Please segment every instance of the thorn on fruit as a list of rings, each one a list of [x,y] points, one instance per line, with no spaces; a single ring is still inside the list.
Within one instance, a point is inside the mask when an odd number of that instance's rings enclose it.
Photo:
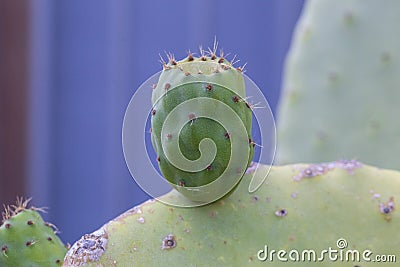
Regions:
[[[177,65],[177,63],[173,54],[171,53],[167,53],[166,52],[167,56],[169,62],[167,62],[171,65]]]
[[[189,62],[194,60],[193,54],[192,54],[190,50],[188,50],[187,54],[188,52],[188,60]]]
[[[224,53],[222,49],[220,51],[220,57],[218,61],[219,64],[220,62],[220,64],[224,62],[225,58],[224,57]]]
[[[160,59],[159,62],[163,65],[163,69],[166,69],[167,65],[166,61],[164,59],[160,53],[159,55]]]
[[[231,61],[231,66],[232,66],[238,63],[239,61],[240,63],[240,60],[235,58],[237,57],[236,53]]]
[[[244,65],[236,68],[238,71],[244,73],[245,72],[245,68],[247,64],[246,62]]]
[[[215,60],[217,57],[216,53],[217,51],[218,46],[218,42],[215,36],[213,47],[212,51],[209,47],[209,53],[211,57],[211,60]]]
[[[199,48],[201,56],[200,58],[202,61],[206,61],[207,59],[205,55],[205,50],[201,47],[203,46],[199,46]]]
[[[48,227],[49,227],[55,230],[59,230],[58,229],[55,225],[48,222],[43,223]]]
[[[196,115],[194,113],[190,113],[188,116],[189,120],[193,122],[196,118]]]

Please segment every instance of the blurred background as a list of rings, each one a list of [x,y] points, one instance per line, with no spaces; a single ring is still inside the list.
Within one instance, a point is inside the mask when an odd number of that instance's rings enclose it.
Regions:
[[[267,1],[251,0],[155,0],[149,1],[121,0],[0,0],[0,203],[12,204],[17,196],[33,197],[33,205],[48,207],[48,213],[43,216],[60,228],[62,241],[72,243],[85,233],[92,232],[117,215],[149,198],[136,184],[130,175],[124,160],[121,140],[124,112],[135,90],[149,77],[160,70],[159,53],[172,52],[177,59],[185,57],[187,50],[197,51],[199,46],[212,47],[215,35],[225,52],[238,55],[242,63],[247,62],[246,73],[263,91],[274,114],[279,96],[282,68],[293,30],[303,5],[303,0],[271,0]]]

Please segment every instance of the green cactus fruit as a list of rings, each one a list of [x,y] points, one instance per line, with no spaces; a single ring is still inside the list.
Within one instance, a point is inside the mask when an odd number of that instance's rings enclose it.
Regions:
[[[0,227],[0,245],[1,249],[0,260],[0,266],[8,266],[12,267],[23,266],[35,267],[44,266],[61,266],[67,249],[59,238],[55,233],[55,226],[49,223],[44,222],[38,211],[42,209],[34,208],[27,208],[28,200],[24,201],[18,198],[17,205],[6,207],[3,216],[3,221]]]
[[[153,146],[157,154],[157,158],[161,172],[168,182],[191,201],[208,203],[216,200],[230,192],[240,180],[251,161],[254,151],[254,144],[251,137],[252,117],[251,107],[245,100],[245,84],[241,68],[236,68],[221,55],[216,57],[216,45],[207,57],[202,49],[198,58],[189,53],[188,57],[180,61],[176,61],[173,56],[169,55],[169,63],[163,62],[163,70],[153,91],[152,100],[153,105],[151,123],[151,138]]]
[[[95,232],[84,236],[71,247],[66,256],[63,266],[277,266],[341,266],[345,267],[364,266],[376,266],[377,256],[385,257],[387,266],[393,266],[394,257],[399,257],[400,237],[400,214],[397,210],[396,204],[400,197],[400,172],[380,169],[352,161],[338,161],[329,163],[307,165],[303,164],[282,166],[273,166],[265,183],[253,194],[248,194],[248,184],[254,173],[246,174],[232,194],[211,204],[195,208],[172,207],[153,200],[144,203],[126,212],[108,223]],[[174,190],[161,198],[167,199],[176,198],[186,201],[182,195]],[[256,175],[266,175],[271,166],[261,166]]]
[[[400,129],[398,122],[400,92],[399,88],[400,82],[400,37],[398,26],[400,19],[400,1],[392,0],[387,1],[365,0],[338,1],[332,0],[309,0],[306,4],[295,31],[294,37],[285,65],[282,93],[278,111],[277,126],[279,140],[276,160],[279,164],[328,161],[338,158],[356,158],[366,163],[386,168],[400,169],[400,162],[397,156],[400,149]]]

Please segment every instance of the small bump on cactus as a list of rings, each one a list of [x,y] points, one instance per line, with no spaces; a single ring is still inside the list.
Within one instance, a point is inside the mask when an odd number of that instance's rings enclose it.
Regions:
[[[181,193],[191,200],[206,203],[214,201],[225,195],[235,187],[244,173],[253,156],[254,148],[251,135],[252,113],[250,106],[247,102],[243,74],[243,67],[234,68],[234,63],[227,60],[222,53],[217,57],[217,44],[215,41],[214,48],[209,50],[208,54],[200,48],[200,56],[196,57],[189,51],[187,57],[178,62],[172,54],[168,54],[168,63],[162,59],[163,69],[158,82],[153,88],[152,100],[153,106],[151,113],[151,138],[153,146],[157,154],[157,161],[164,177]],[[213,144],[207,143],[211,137]]]
[[[43,211],[43,209],[33,207],[27,208],[30,199],[24,200],[18,197],[16,205],[4,206],[3,219],[0,228],[0,245],[1,249],[0,260],[0,266],[8,266],[12,267],[19,266],[61,266],[67,249],[56,234],[57,230],[53,224],[44,222],[38,211]]]

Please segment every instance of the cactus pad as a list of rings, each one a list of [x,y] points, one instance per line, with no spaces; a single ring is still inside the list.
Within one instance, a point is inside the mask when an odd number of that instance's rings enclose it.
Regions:
[[[11,266],[9,267],[24,266],[36,267],[43,266],[61,266],[67,249],[55,233],[55,228],[52,224],[44,222],[38,211],[41,209],[31,208],[27,208],[28,200],[23,202],[20,198],[16,206],[6,207],[3,216],[3,222],[0,228],[0,245],[1,249],[0,260],[0,266]]]
[[[338,161],[321,164],[302,164],[282,166],[273,166],[267,180],[255,194],[248,194],[248,184],[252,174],[246,174],[235,191],[227,197],[205,206],[194,208],[182,208],[169,206],[157,201],[148,201],[126,212],[110,222],[94,233],[86,235],[71,247],[65,259],[65,266],[264,266],[284,266],[292,264],[296,266],[376,266],[376,262],[365,262],[369,259],[374,260],[376,255],[393,255],[399,257],[400,235],[398,230],[400,226],[400,216],[397,209],[400,184],[400,173],[364,165],[356,161]],[[337,250],[336,256],[345,255],[332,261],[327,253],[321,261],[321,253],[328,249]],[[315,261],[312,253],[309,260],[301,260],[302,255],[309,250],[316,250]],[[180,198],[185,201],[179,193],[172,191],[163,198]],[[350,258],[347,262],[345,256],[352,257],[353,250],[359,250],[360,260]],[[288,253],[282,256],[287,262],[277,259],[277,253],[281,249]],[[261,166],[260,175],[264,175],[269,170],[269,166]],[[373,253],[364,258],[360,255],[368,249]],[[397,263],[385,262],[385,266],[392,266]],[[265,259],[266,245],[268,249],[268,257]],[[276,254],[269,255],[274,249]]]
[[[392,0],[387,1],[365,0],[338,1],[332,0],[309,0],[306,4],[296,29],[292,44],[286,61],[282,93],[278,113],[277,126],[279,138],[277,160],[279,164],[328,161],[338,158],[356,158],[366,163],[386,168],[400,169],[400,162],[397,155],[400,148],[400,127],[398,122],[400,91],[400,57],[399,53],[400,37],[398,26],[400,19],[400,1]]]

